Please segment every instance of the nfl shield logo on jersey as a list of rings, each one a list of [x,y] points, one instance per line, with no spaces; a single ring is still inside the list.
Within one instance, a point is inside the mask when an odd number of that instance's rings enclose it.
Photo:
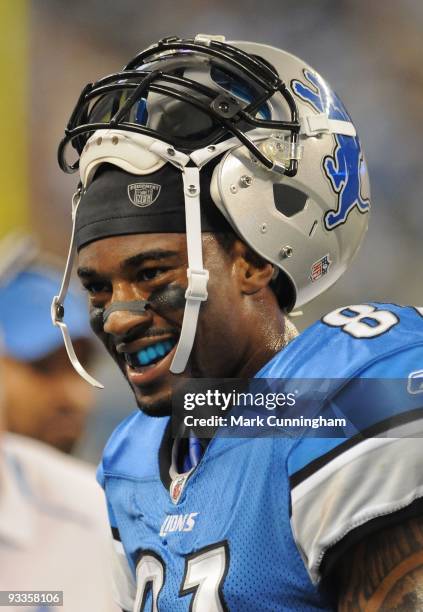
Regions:
[[[128,196],[131,202],[136,206],[141,207],[145,207],[150,205],[154,203],[158,197],[161,190],[161,186],[157,184],[151,183],[136,183],[128,185]]]
[[[171,484],[170,491],[171,498],[173,503],[177,504],[179,500],[181,495],[189,473],[180,476],[174,480]]]

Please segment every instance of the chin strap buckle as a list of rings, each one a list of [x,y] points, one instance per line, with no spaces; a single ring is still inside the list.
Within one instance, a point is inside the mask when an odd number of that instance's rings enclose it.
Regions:
[[[54,296],[51,306],[51,317],[53,325],[57,326],[59,322],[62,323],[64,318],[65,313],[63,304],[59,302],[59,296]]]
[[[209,274],[208,270],[203,269],[199,269],[201,270],[189,268],[187,270],[188,283],[188,287],[185,294],[185,298],[198,301],[206,301],[208,297],[207,286],[209,278]]]
[[[309,137],[312,136],[317,136],[321,134],[336,134],[356,137],[356,131],[354,125],[350,122],[344,120],[330,119],[326,113],[319,113],[317,114],[305,115],[300,119],[301,129],[301,134]]]

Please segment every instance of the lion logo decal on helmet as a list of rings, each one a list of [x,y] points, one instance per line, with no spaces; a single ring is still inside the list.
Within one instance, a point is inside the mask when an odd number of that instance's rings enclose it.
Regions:
[[[132,204],[138,207],[146,207],[154,203],[157,199],[159,195],[161,190],[161,186],[157,184],[151,183],[134,183],[129,185],[128,186],[128,196]]]
[[[361,196],[361,174],[364,170],[364,161],[358,137],[334,134],[336,145],[332,156],[325,156],[323,163],[323,169],[334,191],[338,196],[338,209],[328,211],[325,216],[325,228],[331,230],[346,222],[349,214],[355,207],[362,213],[367,213],[370,207],[370,200]],[[307,84],[295,79],[291,83],[292,89],[297,96],[308,103],[318,112],[326,112],[331,119],[347,121],[351,120],[343,104],[334,92],[329,89],[319,76],[308,70],[304,70],[304,74]]]

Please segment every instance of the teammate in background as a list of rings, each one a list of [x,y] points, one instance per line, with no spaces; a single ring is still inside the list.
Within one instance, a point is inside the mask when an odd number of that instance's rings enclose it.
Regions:
[[[70,454],[84,431],[87,419],[93,406],[93,396],[87,385],[81,384],[81,379],[70,365],[58,329],[52,328],[49,314],[50,292],[55,292],[60,284],[57,269],[37,258],[37,250],[30,238],[11,236],[0,242],[0,339],[3,351],[0,359],[4,375],[5,415],[6,427],[9,431],[37,439]],[[78,348],[86,364],[93,357],[94,347],[89,331],[89,325],[83,300],[80,296],[72,293],[72,319],[71,324]]]
[[[60,359],[61,352],[57,345],[57,336],[49,330],[42,308],[46,306],[46,293],[56,284],[46,268],[31,267],[19,270],[19,260],[14,258],[14,266],[6,266],[6,255],[2,260],[0,296],[0,576],[0,591],[63,591],[63,606],[49,605],[49,598],[24,608],[36,612],[92,612],[96,610],[116,612],[109,576],[110,569],[105,561],[107,554],[107,519],[103,496],[95,480],[94,470],[87,464],[28,437],[6,432],[6,417],[11,407],[20,414],[14,415],[17,429],[68,450],[79,435],[85,416],[84,403],[90,404],[91,395],[77,383],[64,363],[56,364],[52,358]],[[72,318],[81,337],[86,336],[79,302],[74,298],[75,313]],[[79,405],[82,415],[75,420],[70,416],[61,416],[61,411],[73,412]],[[81,398],[68,400],[68,392],[81,393]],[[22,610],[22,605],[8,605],[7,610]],[[9,265],[12,259],[12,243],[8,244]],[[13,356],[2,354],[5,346]],[[60,370],[63,382],[57,381]]]
[[[0,431],[0,591],[63,591],[63,606],[48,605],[48,601],[24,609],[36,612],[92,612],[97,609],[106,612],[117,612],[110,581],[110,568],[107,562],[107,520],[103,497],[95,479],[94,470],[82,461],[69,457],[46,445],[26,437]],[[0,366],[0,383],[3,387],[5,373]],[[6,609],[16,611],[22,610],[22,605],[10,606]],[[1,408],[2,417],[4,405],[2,401]]]
[[[78,274],[90,297],[91,324],[131,385],[140,409],[117,428],[106,448],[97,476],[105,490],[116,551],[116,581],[122,610],[171,612],[346,611],[407,611],[423,609],[423,456],[420,438],[404,439],[402,427],[412,424],[414,433],[421,433],[421,372],[423,361],[423,309],[371,303],[338,308],[298,336],[287,316],[294,306],[303,305],[330,287],[348,267],[365,233],[370,202],[367,170],[355,128],[341,100],[315,70],[287,52],[260,44],[241,42],[226,44],[223,37],[199,35],[194,40],[166,39],[140,53],[119,73],[87,86],[80,96],[59,149],[60,166],[67,171],[79,169],[81,182],[73,200],[74,228],[71,255],[78,250]],[[350,434],[327,438],[303,436],[201,439],[195,430],[174,433],[171,428],[172,388],[181,375],[188,378],[326,379],[330,384],[320,407],[347,414]],[[368,378],[405,381],[395,394],[381,393],[374,405],[365,405],[363,396],[352,402],[356,383]],[[63,305],[72,262],[70,256],[61,291],[53,300],[53,316],[69,346]],[[70,167],[65,153],[71,142],[80,160]],[[72,361],[86,379],[99,386],[71,354]]]

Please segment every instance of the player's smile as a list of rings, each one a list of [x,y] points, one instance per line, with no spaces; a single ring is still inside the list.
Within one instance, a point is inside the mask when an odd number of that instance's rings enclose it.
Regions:
[[[138,387],[151,384],[152,382],[156,382],[168,372],[176,349],[176,341],[172,339],[151,344],[146,348],[136,352],[123,354],[126,362],[125,367],[126,375],[130,383]]]
[[[121,344],[116,347],[119,357],[123,356],[125,363],[125,372],[129,382],[136,386],[140,387],[150,384],[158,379],[168,372],[176,349],[177,340],[173,336],[170,336],[159,339],[142,339],[127,346]]]
[[[140,406],[148,411],[146,404],[146,397],[149,396],[148,404],[152,404],[164,397],[170,398],[170,379],[175,376],[169,371],[180,334],[173,328],[168,331],[162,329],[160,333],[145,331],[145,335],[140,334],[138,338],[132,338],[127,342],[115,339],[113,335],[101,334],[100,337],[116,362],[132,388]]]
[[[154,364],[169,354],[176,342],[171,337],[167,339],[161,339],[146,343],[143,341],[140,342],[138,347],[125,347],[120,349],[117,347],[118,352],[122,353],[128,365],[135,369]]]

